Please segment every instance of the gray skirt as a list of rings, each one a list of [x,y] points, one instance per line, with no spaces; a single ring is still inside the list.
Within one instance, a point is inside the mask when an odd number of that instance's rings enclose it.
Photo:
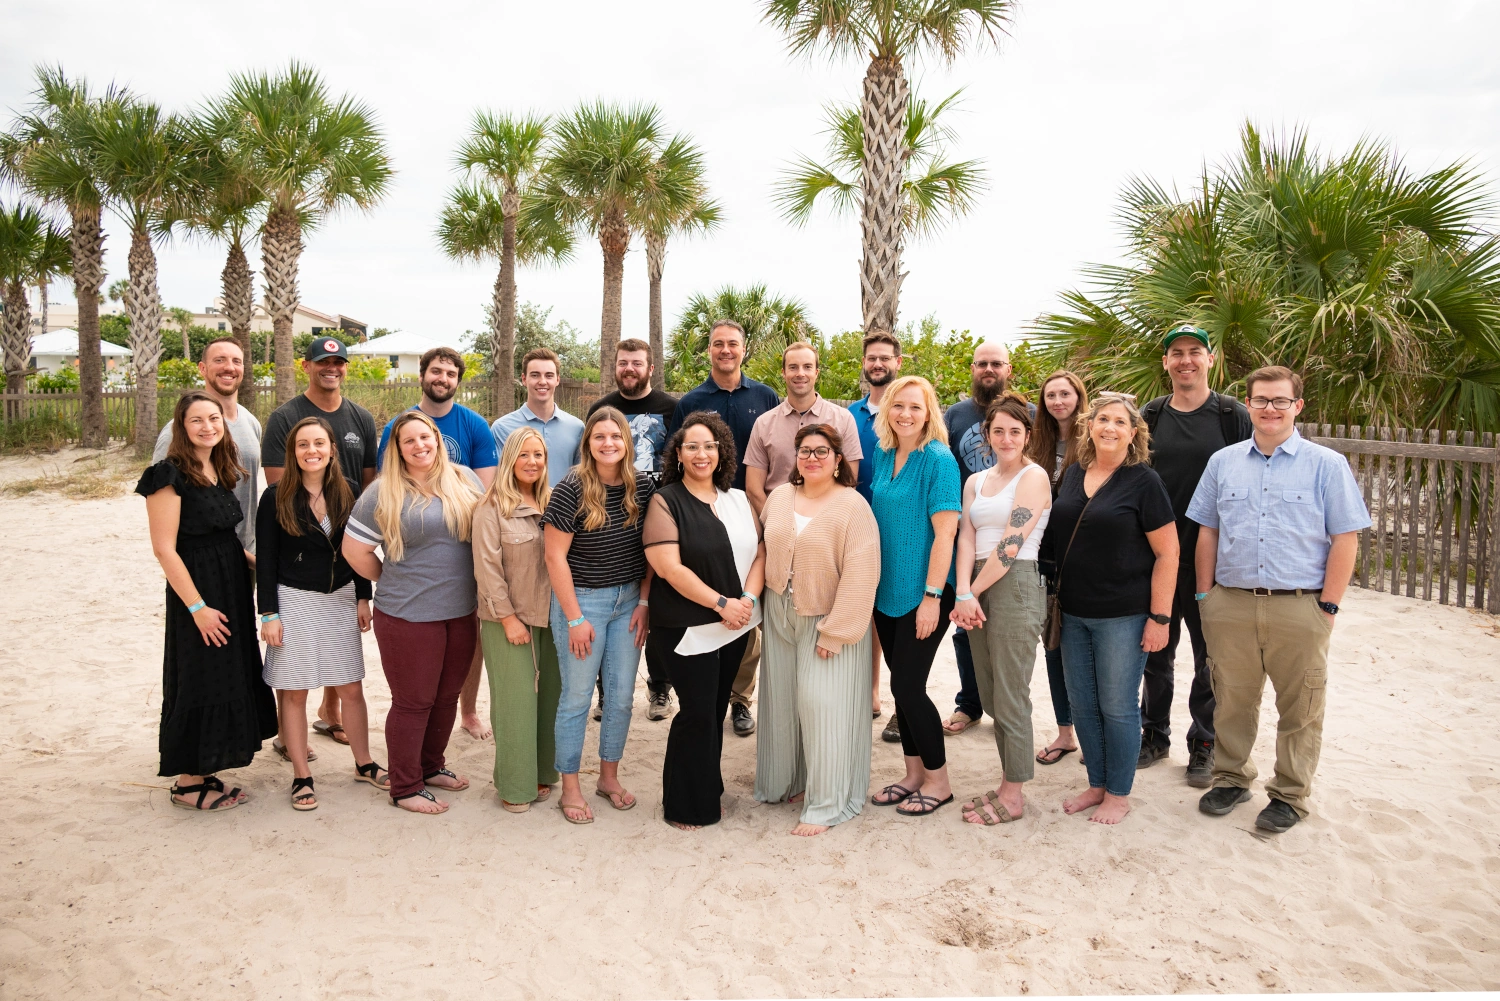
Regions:
[[[279,614],[283,629],[283,646],[266,646],[262,680],[276,690],[309,690],[326,686],[338,686],[362,680],[365,673],[355,585],[352,581],[337,591],[326,594],[278,585]]]

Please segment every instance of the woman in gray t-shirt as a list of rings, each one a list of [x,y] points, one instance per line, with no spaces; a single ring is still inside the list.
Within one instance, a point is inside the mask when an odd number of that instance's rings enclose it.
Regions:
[[[444,755],[477,641],[476,594],[470,538],[472,514],[482,491],[473,471],[449,462],[437,425],[417,409],[399,416],[393,424],[389,454],[377,481],[358,500],[345,530],[344,555],[356,572],[375,582],[374,629],[393,702],[385,725],[393,804],[418,813],[444,813],[449,805],[433,795],[428,786],[455,792],[468,788],[468,780],[446,769]],[[377,546],[383,548],[384,560],[374,554]]]

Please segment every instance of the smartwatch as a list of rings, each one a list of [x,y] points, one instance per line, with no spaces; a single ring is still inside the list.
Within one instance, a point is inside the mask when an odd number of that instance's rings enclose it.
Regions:
[[[1340,609],[1339,605],[1321,600],[1317,602],[1319,608],[1324,612],[1330,615],[1337,615]]]
[[[1148,618],[1155,623],[1162,625],[1170,625],[1171,621],[1170,615],[1152,613],[1148,613]]]
[[[721,610],[727,607],[728,600],[727,597],[721,594],[718,598],[715,607]]]

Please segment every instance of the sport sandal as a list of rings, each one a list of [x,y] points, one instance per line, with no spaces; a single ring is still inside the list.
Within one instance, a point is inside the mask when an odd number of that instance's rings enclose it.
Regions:
[[[319,804],[316,798],[314,787],[314,778],[310,776],[303,778],[293,778],[291,790],[291,805],[295,811],[309,811],[317,809]]]

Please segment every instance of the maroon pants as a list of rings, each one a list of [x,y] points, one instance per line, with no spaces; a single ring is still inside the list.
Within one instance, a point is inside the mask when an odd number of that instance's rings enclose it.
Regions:
[[[425,788],[424,778],[444,768],[446,750],[457,713],[458,700],[470,666],[477,639],[476,620],[472,614],[447,620],[415,623],[374,611],[374,630],[393,703],[386,720],[385,731],[393,800],[415,795]]]

